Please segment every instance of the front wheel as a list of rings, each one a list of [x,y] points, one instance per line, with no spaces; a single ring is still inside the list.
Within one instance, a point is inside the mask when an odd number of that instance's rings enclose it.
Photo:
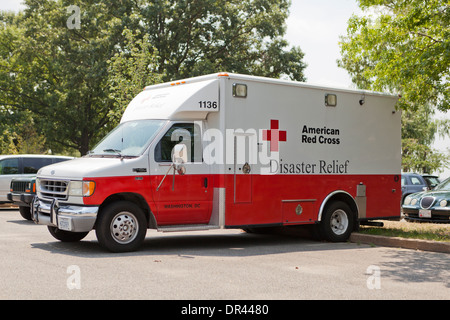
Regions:
[[[29,207],[23,206],[19,206],[19,211],[22,217],[27,220],[32,220],[31,215],[31,208]]]
[[[354,214],[350,208],[345,202],[337,201],[332,203],[325,208],[324,214],[320,223],[319,226],[322,237],[329,241],[335,242],[339,242],[346,241],[349,237],[354,228],[355,222]]]
[[[112,252],[127,252],[136,250],[140,245],[144,239],[146,234],[147,225],[145,216],[142,210],[132,202],[123,201],[110,204],[101,211],[97,220],[96,231],[97,238],[101,246]]]
[[[81,240],[90,232],[71,232],[63,230],[58,229],[57,227],[49,226],[48,225],[48,229],[50,233],[54,238],[63,242],[76,242]]]

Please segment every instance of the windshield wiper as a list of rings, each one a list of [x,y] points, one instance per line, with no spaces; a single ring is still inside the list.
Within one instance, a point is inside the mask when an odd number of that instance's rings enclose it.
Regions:
[[[117,154],[121,157],[123,157],[122,153],[121,155],[121,150],[116,149],[112,149],[113,148],[109,149],[104,149],[103,152],[113,152]]]
[[[127,158],[135,158],[138,156],[130,155],[123,155],[121,152],[121,150],[110,148],[102,150],[105,153],[114,153],[122,159]],[[86,156],[93,157],[99,157],[97,156],[103,157],[108,155],[97,153],[96,153],[93,151],[89,151]]]

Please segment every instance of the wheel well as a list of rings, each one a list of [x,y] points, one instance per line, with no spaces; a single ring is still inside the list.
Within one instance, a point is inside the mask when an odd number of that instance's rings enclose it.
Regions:
[[[140,207],[143,211],[146,217],[147,221],[147,226],[150,228],[156,228],[156,221],[154,216],[147,202],[141,195],[133,193],[117,193],[119,194],[114,194],[105,199],[100,206],[99,211],[100,214],[102,209],[111,203],[119,201],[129,201],[134,203]]]
[[[358,218],[358,209],[357,205],[355,201],[351,195],[344,191],[335,191],[327,196],[322,203],[319,210],[318,221],[321,221],[322,215],[327,205],[336,201],[341,201],[347,204],[350,208],[354,214],[355,223],[356,222]]]

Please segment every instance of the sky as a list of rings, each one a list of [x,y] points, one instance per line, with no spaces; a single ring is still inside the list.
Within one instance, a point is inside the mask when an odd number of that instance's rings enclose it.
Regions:
[[[336,62],[340,57],[339,44],[339,37],[346,35],[347,22],[353,14],[361,15],[362,11],[359,8],[356,0],[291,0],[290,16],[287,21],[287,31],[285,37],[291,46],[299,46],[305,54],[304,60],[308,65],[305,71],[307,82],[337,87],[354,88],[350,77],[346,71],[338,67]],[[0,10],[11,10],[16,11],[23,9],[22,0],[0,0]],[[437,138],[433,146],[449,155],[450,139]],[[450,177],[450,169],[446,169],[440,176],[444,178]],[[450,115],[437,114],[439,118],[445,117],[450,118]]]
[[[346,35],[347,22],[353,13],[360,13],[361,11],[357,5],[355,0],[292,0],[292,4],[290,10],[290,15],[287,21],[287,29],[286,38],[291,45],[299,46],[305,54],[304,60],[308,65],[306,72],[307,82],[316,83],[340,87],[353,87],[350,77],[345,70],[337,67],[336,60],[340,58],[340,53],[338,44],[339,36]]]

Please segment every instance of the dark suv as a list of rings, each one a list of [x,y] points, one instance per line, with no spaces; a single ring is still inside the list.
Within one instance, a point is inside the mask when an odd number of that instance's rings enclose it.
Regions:
[[[403,173],[401,178],[402,192],[402,204],[405,197],[410,194],[418,192],[421,192],[425,190],[430,190],[439,183],[439,179],[437,176],[427,175],[422,175],[415,173]]]
[[[15,205],[19,206],[19,211],[21,215],[24,219],[31,220],[30,206],[36,194],[36,183],[35,185],[36,177],[25,177],[23,178],[16,178],[11,181],[10,190],[11,191],[7,196],[9,201],[13,202]]]
[[[12,155],[10,156],[0,156],[0,202],[11,202],[14,204],[19,206],[19,210],[22,217],[31,221],[30,204],[36,194],[35,185],[35,176],[38,170],[43,167],[55,163],[73,159],[73,157],[42,155]]]

